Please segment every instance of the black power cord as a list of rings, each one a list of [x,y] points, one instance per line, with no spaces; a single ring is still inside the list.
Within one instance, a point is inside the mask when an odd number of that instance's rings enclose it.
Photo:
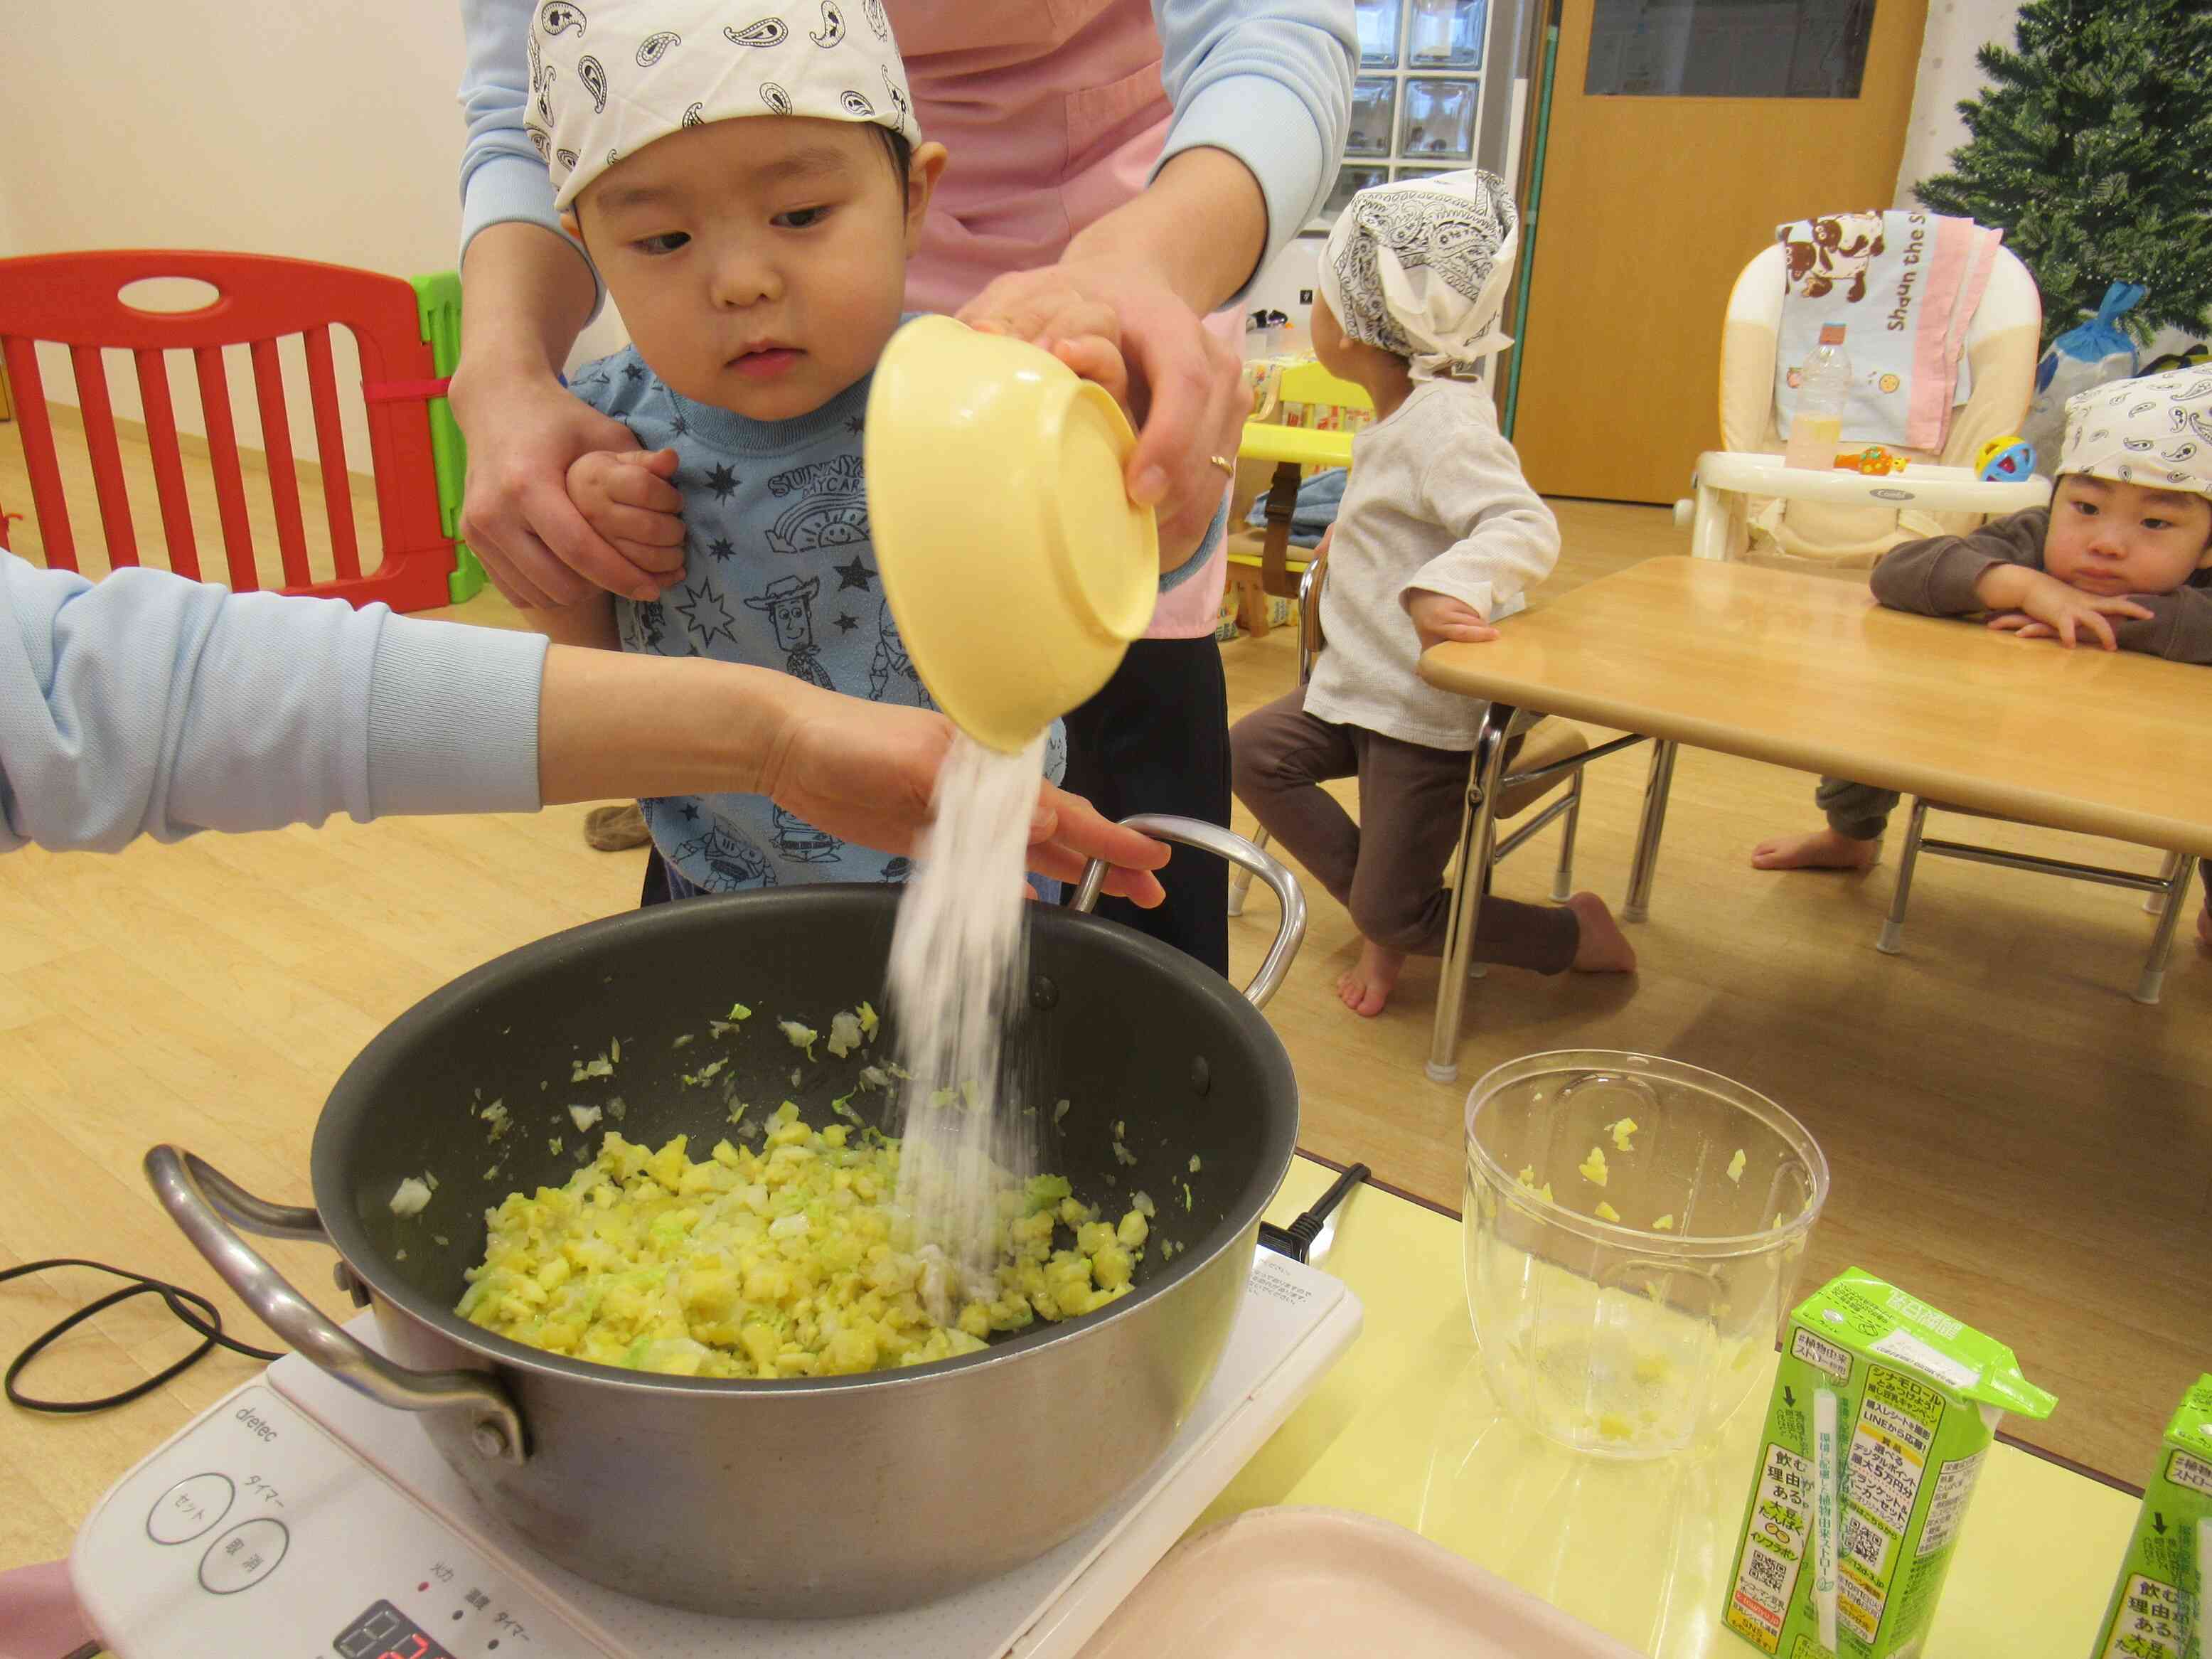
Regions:
[[[184,1372],[219,1346],[251,1358],[273,1363],[281,1354],[255,1348],[223,1334],[220,1311],[209,1298],[192,1290],[88,1260],[61,1257],[30,1262],[0,1271],[0,1284],[37,1272],[64,1267],[86,1267],[129,1282],[72,1313],[28,1343],[8,1365],[0,1382],[9,1402],[21,1409],[57,1414],[87,1413],[113,1408],[137,1400]],[[117,1394],[87,1401],[50,1401],[27,1395],[18,1386],[19,1378],[39,1356],[72,1329],[111,1307],[139,1295],[158,1295],[179,1321],[204,1339],[191,1352],[156,1375]]]
[[[1313,1243],[1322,1231],[1328,1216],[1358,1185],[1368,1179],[1371,1172],[1364,1164],[1355,1164],[1347,1168],[1314,1205],[1285,1228],[1262,1221],[1260,1229],[1260,1243],[1302,1263],[1306,1263]]]

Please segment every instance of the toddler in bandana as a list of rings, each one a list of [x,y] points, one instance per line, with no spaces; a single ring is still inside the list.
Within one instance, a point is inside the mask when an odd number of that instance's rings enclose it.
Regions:
[[[1243,719],[1231,732],[1235,790],[1264,827],[1348,908],[1364,944],[1338,988],[1348,1008],[1370,1018],[1385,1007],[1407,956],[1441,951],[1452,902],[1441,875],[1458,832],[1481,705],[1423,684],[1415,669],[1422,649],[1442,640],[1486,641],[1556,562],[1559,538],[1553,514],[1526,483],[1482,386],[1451,375],[1510,343],[1497,325],[1517,240],[1517,212],[1501,180],[1474,169],[1363,190],[1340,216],[1323,256],[1311,329],[1322,364],[1369,392],[1376,419],[1358,435],[1339,517],[1321,546],[1328,565],[1320,612],[1325,644],[1306,686]],[[1631,970],[1635,956],[1598,896],[1582,892],[1558,908],[1485,897],[1475,931],[1474,959],[1549,972]],[[1356,775],[1360,782],[1357,823],[1321,787],[1325,780]]]
[[[530,28],[526,129],[548,165],[564,228],[585,245],[630,331],[631,346],[577,373],[571,392],[631,429],[641,448],[582,456],[568,475],[569,494],[586,519],[617,545],[685,541],[684,578],[653,599],[599,594],[549,617],[548,631],[567,642],[750,663],[873,701],[929,703],[878,584],[864,482],[861,439],[871,376],[900,321],[905,272],[947,153],[916,132],[905,74],[881,0],[790,0],[770,15],[684,0],[543,0]],[[759,797],[725,794],[643,802],[657,853],[647,899],[811,881],[902,880],[908,861],[830,836]],[[1066,742],[1057,724],[1047,745],[1047,775],[1060,777]]]
[[[2194,367],[2094,388],[2071,399],[2052,503],[2002,517],[1967,535],[1934,538],[1895,547],[1872,572],[1872,592],[1885,606],[1932,616],[1988,615],[1988,626],[2027,638],[2147,652],[2173,660],[2212,666],[2212,370]],[[1768,840],[1753,851],[1755,868],[1868,868],[1899,794],[1841,779],[1822,779],[1816,799],[1829,819],[1826,830]],[[2200,944],[2212,950],[2212,864],[2206,865],[2209,907],[2197,927]]]

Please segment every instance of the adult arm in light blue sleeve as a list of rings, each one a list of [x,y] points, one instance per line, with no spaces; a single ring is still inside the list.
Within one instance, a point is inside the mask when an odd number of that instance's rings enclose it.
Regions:
[[[1164,86],[1176,111],[1160,162],[1197,146],[1220,149],[1241,160],[1259,183],[1268,210],[1267,242],[1255,275],[1314,217],[1333,187],[1348,131],[1352,88],[1358,49],[1353,0],[1152,0],[1163,51]]]
[[[466,62],[459,96],[465,115],[467,132],[460,165],[462,219],[459,258],[478,231],[495,223],[520,222],[536,224],[568,241],[593,275],[595,318],[605,297],[605,287],[582,245],[560,227],[546,163],[527,137],[523,123],[527,96],[527,42],[534,7],[532,0],[460,0]]]
[[[0,552],[0,853],[33,843],[56,849],[116,850],[142,835],[171,842],[201,830],[244,831],[320,821],[338,810],[365,821],[385,814],[534,810],[538,805],[538,713],[545,641],[541,636],[396,617],[383,606],[229,592],[153,570],[124,569],[97,584]],[[456,689],[465,687],[466,711],[456,713]]]

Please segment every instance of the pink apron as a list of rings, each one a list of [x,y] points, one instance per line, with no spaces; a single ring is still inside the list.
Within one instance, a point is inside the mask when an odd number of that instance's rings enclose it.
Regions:
[[[1000,275],[1054,264],[1075,234],[1139,193],[1160,152],[1174,112],[1161,82],[1162,57],[1148,0],[890,0],[887,8],[906,66],[922,137],[947,145],[951,156],[908,276],[908,309],[955,312]],[[1162,597],[1149,637],[1194,638],[1212,632],[1225,580],[1225,554],[1217,550],[1206,567]],[[1209,324],[1228,338],[1237,334],[1225,315]]]

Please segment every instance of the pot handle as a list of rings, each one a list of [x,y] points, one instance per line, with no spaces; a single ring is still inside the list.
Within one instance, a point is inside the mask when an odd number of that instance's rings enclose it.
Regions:
[[[1187,845],[1214,854],[1255,874],[1268,884],[1279,899],[1280,916],[1276,937],[1243,994],[1256,1007],[1264,1007],[1278,990],[1302,942],[1308,918],[1302,892],[1292,872],[1255,844],[1224,829],[1202,820],[1180,816],[1143,814],[1121,820],[1123,826],[1164,841]],[[1087,867],[1072,908],[1086,915],[1095,909],[1109,866],[1104,860],[1093,860]]]
[[[272,1205],[252,1196],[197,1156],[164,1144],[148,1152],[142,1165],[156,1196],[174,1223],[247,1307],[295,1352],[331,1376],[386,1407],[410,1412],[462,1408],[472,1413],[471,1443],[486,1457],[520,1466],[529,1455],[523,1422],[504,1386],[494,1376],[477,1370],[416,1371],[402,1367],[362,1344],[305,1298],[234,1230],[240,1227],[270,1236],[328,1243],[315,1209]]]

